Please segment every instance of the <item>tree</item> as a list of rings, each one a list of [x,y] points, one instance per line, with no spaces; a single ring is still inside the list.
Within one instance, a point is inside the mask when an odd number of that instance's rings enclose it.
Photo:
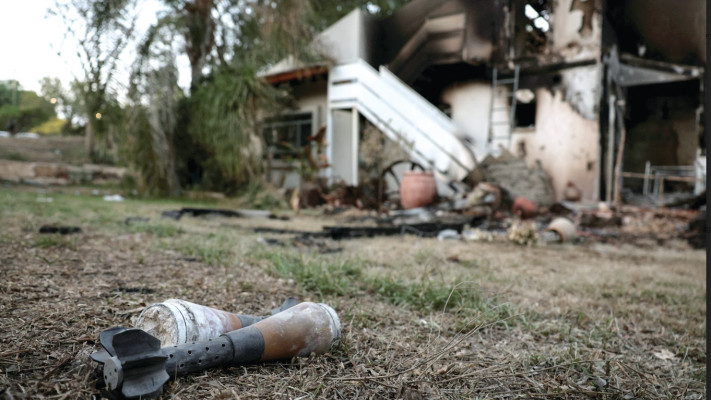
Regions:
[[[17,96],[16,94],[19,87],[19,82],[13,80],[9,80],[11,81],[0,82],[0,106],[7,104],[15,104],[17,101]]]
[[[176,154],[175,166],[182,172],[184,184],[201,183],[204,188],[231,191],[252,180],[260,178],[262,155],[258,123],[259,110],[279,104],[285,93],[270,86],[256,76],[259,69],[292,53],[300,54],[309,42],[313,31],[305,22],[310,8],[307,0],[223,0],[207,1],[164,0],[168,10],[149,31],[139,47],[139,56],[131,77],[132,121],[139,128],[133,129],[132,144],[155,156],[142,157],[147,162],[138,168],[142,180],[163,187],[170,182],[164,173],[170,162],[160,157]],[[173,103],[176,97],[165,91],[156,91],[152,84],[158,75],[163,76],[160,87],[174,87],[168,80],[176,77],[166,73],[176,55],[174,43],[177,37],[181,40],[180,50],[187,55],[191,63],[191,96]],[[176,124],[170,113],[177,112],[181,122]],[[158,148],[174,150],[158,152]]]
[[[77,105],[76,100],[71,92],[62,85],[61,81],[57,78],[44,77],[40,81],[40,92],[42,97],[48,100],[54,105],[58,115],[62,117],[64,122],[60,129],[62,133],[67,134],[72,132],[72,123],[77,113]]]
[[[105,117],[110,117],[109,112],[121,110],[115,106],[117,93],[114,77],[117,69],[119,58],[129,44],[134,33],[137,16],[136,0],[105,0],[101,1],[83,0],[56,0],[55,8],[47,11],[62,18],[69,34],[75,39],[78,45],[77,55],[81,64],[83,76],[75,78],[74,88],[78,95],[77,104],[80,112],[85,121],[85,140],[88,152],[93,159],[99,157],[97,150],[97,138],[105,143],[110,137],[107,123],[100,121]]]
[[[62,133],[66,124],[66,120],[54,117],[42,123],[31,128],[31,132],[46,135],[58,135]]]
[[[397,9],[410,2],[410,0],[343,0],[339,1],[325,0],[311,0],[314,11],[310,20],[311,25],[319,31],[323,30],[356,8],[364,8],[366,12],[381,17],[390,15]]]
[[[241,26],[247,25],[252,18],[252,10],[257,0],[163,0],[164,4],[169,8],[170,12],[155,25],[157,26],[167,23],[171,23],[175,33],[181,36],[183,41],[182,47],[190,62],[191,68],[191,90],[195,89],[205,75],[215,67],[228,65],[232,55],[233,46]]]
[[[129,99],[131,104],[128,112],[129,122],[127,141],[124,145],[124,156],[137,174],[139,190],[145,194],[178,195],[180,188],[176,172],[175,135],[178,118],[178,104],[183,97],[182,92],[178,86],[178,74],[173,46],[175,33],[170,28],[171,24],[166,24],[167,19],[161,18],[158,23],[150,29],[139,48],[139,57],[134,65],[130,80]]]
[[[15,80],[10,80],[12,81],[0,82],[0,130],[6,130],[14,135],[17,131],[16,121],[19,116],[18,98],[17,94],[19,86],[19,82]]]
[[[215,42],[215,28],[216,24],[212,14],[215,4],[213,0],[195,0],[191,1],[179,0],[164,0],[167,5],[172,8],[175,15],[178,28],[182,31],[185,42],[185,51],[190,61],[191,67],[191,90],[199,81],[203,74],[203,69],[205,65],[209,54],[213,49]]]
[[[56,116],[53,103],[39,96],[34,91],[29,91],[21,90],[16,82],[12,82],[13,88],[9,88],[5,85],[0,85],[0,128],[9,130],[13,134],[23,131],[28,131],[32,128],[41,124]]]
[[[260,115],[274,113],[286,107],[291,99],[287,91],[272,86],[257,76],[259,70],[289,55],[305,62],[319,57],[311,52],[309,45],[315,32],[307,22],[312,13],[308,0],[260,0],[251,2],[248,7],[241,9],[239,24],[232,26],[235,38],[231,52],[234,56],[226,63],[217,67],[193,93],[190,99],[191,119],[188,126],[190,134],[208,156],[203,167],[206,184],[215,189],[232,192],[249,183],[261,179],[264,142],[261,136]]]

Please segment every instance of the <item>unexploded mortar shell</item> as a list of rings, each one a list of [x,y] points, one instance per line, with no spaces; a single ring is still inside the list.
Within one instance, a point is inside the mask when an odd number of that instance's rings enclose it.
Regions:
[[[135,327],[141,329],[160,340],[163,347],[210,339],[231,331],[242,328],[242,323],[236,314],[177,299],[171,299],[164,302],[153,304],[143,310],[136,322]]]

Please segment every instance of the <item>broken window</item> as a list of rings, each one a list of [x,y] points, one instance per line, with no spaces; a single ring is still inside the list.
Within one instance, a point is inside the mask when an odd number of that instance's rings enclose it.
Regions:
[[[517,57],[522,57],[540,54],[544,52],[548,39],[548,33],[551,29],[551,5],[549,0],[517,0],[516,4],[514,33],[515,31],[515,52]]]
[[[516,92],[516,105],[514,119],[515,117],[515,127],[535,127],[536,107],[536,95],[529,89],[521,89]]]
[[[625,119],[626,139],[622,164],[625,172],[652,174],[656,176],[656,182],[649,183],[646,189],[642,180],[632,179],[624,181],[625,188],[637,193],[650,191],[660,193],[679,192],[691,193],[694,183],[694,165],[698,157],[699,141],[698,109],[700,105],[698,80],[690,80],[666,83],[634,86],[627,89],[627,114]],[[658,176],[673,176],[677,177],[659,181]],[[689,175],[693,177],[686,180],[678,178]]]
[[[300,149],[309,144],[309,138],[312,134],[312,112],[303,112],[301,113],[283,115],[267,118],[264,123],[262,132],[273,158],[278,159],[285,159],[294,157],[298,157]]]
[[[539,7],[545,2],[537,2],[539,6],[538,10],[530,4],[526,4],[524,8],[524,14],[528,19],[530,23],[526,25],[526,31],[531,32],[535,29],[543,33],[547,32],[550,28],[549,19],[549,15],[547,11],[544,7]]]
[[[516,127],[535,127],[535,122],[536,104],[534,100],[530,103],[526,104],[517,104],[516,109],[515,117]]]

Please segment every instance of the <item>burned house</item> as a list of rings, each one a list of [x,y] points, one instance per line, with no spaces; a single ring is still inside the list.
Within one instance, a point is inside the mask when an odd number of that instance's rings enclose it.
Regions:
[[[376,18],[356,9],[322,32],[314,43],[330,60],[320,64],[302,65],[286,59],[263,74],[271,84],[290,86],[297,100],[298,110],[265,120],[273,141],[287,141],[295,147],[309,145],[308,138],[323,129],[325,136],[323,153],[328,166],[319,173],[330,181],[357,185],[362,129],[367,120],[390,140],[400,144],[410,158],[435,172],[442,192],[452,191],[451,181],[463,181],[485,159],[508,151],[532,165],[539,164],[550,178],[557,199],[561,199],[568,181],[576,184],[585,200],[612,200],[616,193],[663,193],[665,181],[683,191],[705,183],[705,145],[703,141],[703,79],[705,59],[705,2],[698,0],[672,4],[669,0],[631,0],[623,2],[590,0],[414,0],[384,19]],[[298,181],[282,155],[277,154],[270,162],[272,180],[294,187]]]

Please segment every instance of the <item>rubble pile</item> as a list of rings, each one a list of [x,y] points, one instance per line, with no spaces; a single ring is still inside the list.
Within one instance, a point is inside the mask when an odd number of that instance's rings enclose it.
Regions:
[[[555,203],[555,194],[549,177],[538,163],[531,169],[524,160],[514,156],[504,149],[499,157],[488,156],[479,164],[477,169],[465,181],[473,187],[477,184],[484,181],[498,186],[504,189],[511,201],[519,197],[528,199],[539,207],[546,207]]]

